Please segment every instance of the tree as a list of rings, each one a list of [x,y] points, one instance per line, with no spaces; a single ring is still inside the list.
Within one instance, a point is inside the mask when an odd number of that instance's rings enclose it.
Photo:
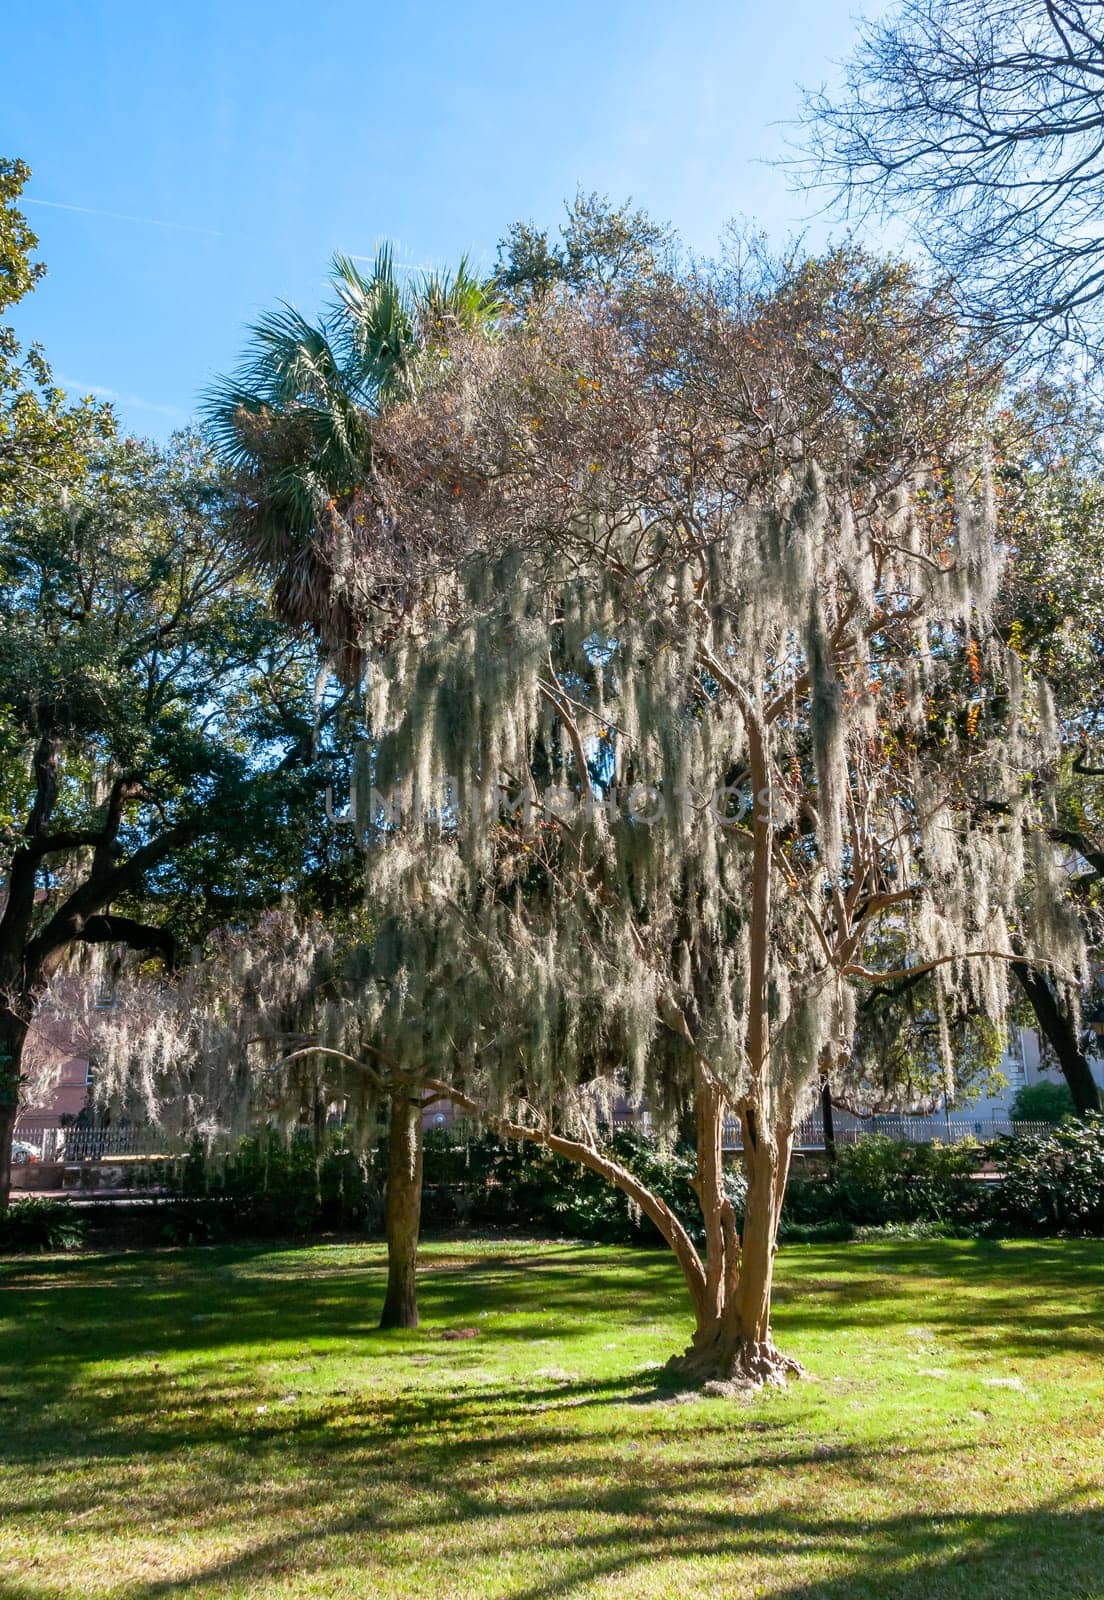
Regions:
[[[273,601],[280,615],[294,625],[308,624],[322,636],[336,665],[349,679],[357,669],[356,619],[366,606],[400,626],[402,598],[376,575],[358,570],[350,590],[344,581],[353,576],[343,558],[365,485],[375,469],[371,421],[381,405],[412,398],[447,358],[449,343],[460,333],[493,334],[501,308],[497,292],[462,260],[454,273],[430,273],[404,286],[398,281],[390,249],[383,248],[367,278],[347,256],[334,258],[332,281],[335,297],[316,324],[288,305],[261,320],[252,330],[249,352],[237,377],[220,382],[208,399],[207,416],[222,458],[236,471],[239,490],[235,533],[257,563],[275,578]],[[417,1326],[415,1259],[421,1201],[421,1094],[403,1079],[388,1098],[391,1159],[387,1196],[389,1285],[382,1326]]]
[[[1104,699],[1104,539],[1099,410],[1080,384],[1041,381],[1015,397],[1000,415],[996,434],[1001,524],[1011,554],[997,612],[998,629],[1031,674],[1047,681],[1067,752],[1059,770],[1056,813],[1048,833],[1053,845],[1068,855],[1067,896],[1091,948],[1100,946],[1100,884],[1104,874],[1097,778],[1089,747],[1098,739]],[[1091,1038],[1081,1021],[1081,989],[1024,960],[1012,967],[1041,1037],[1060,1066],[1080,1116],[1104,1110],[1104,1099],[1088,1061]]]
[[[272,618],[232,543],[225,492],[209,456],[186,435],[163,452],[132,440],[107,445],[79,480],[0,520],[0,782],[6,899],[0,919],[0,1205],[8,1198],[10,1148],[28,1029],[51,983],[81,947],[127,948],[172,966],[180,949],[231,914],[250,916],[303,879],[332,880],[335,865],[321,819],[327,734],[341,718],[344,697],[315,698],[318,657]]]
[[[1011,1114],[1014,1120],[1056,1123],[1075,1112],[1074,1100],[1067,1085],[1044,1081],[1021,1086],[1014,1097]]]
[[[856,988],[936,972],[944,994],[999,1019],[1017,930],[1038,961],[1076,965],[1077,929],[1062,920],[1043,834],[1047,723],[1022,696],[1018,666],[988,623],[1000,562],[985,457],[985,407],[993,386],[938,299],[926,297],[905,271],[844,251],[765,287],[732,274],[650,282],[625,311],[616,293],[546,295],[498,342],[454,340],[447,369],[415,401],[384,411],[372,427],[377,466],[334,579],[347,594],[360,570],[404,593],[408,626],[398,637],[365,610],[356,642],[368,665],[370,737],[357,809],[368,834],[371,894],[385,914],[365,965],[359,1028],[405,1072],[422,1072],[512,1136],[534,1139],[620,1185],[670,1242],[688,1283],[696,1331],[683,1368],[698,1377],[756,1383],[795,1370],[770,1337],[775,1240],[796,1123],[823,1070],[849,1050]],[[645,1101],[657,1116],[693,1118],[707,1252],[698,1253],[682,1220],[602,1146],[602,1115],[619,1092]],[[722,1180],[721,1138],[726,1111],[741,1119],[748,1190],[741,1228]],[[869,964],[891,933],[907,947],[896,970]],[[1032,862],[1034,904],[1020,899],[1026,857]]]
[[[579,192],[569,207],[558,240],[552,241],[547,231],[529,223],[515,223],[500,243],[494,280],[496,287],[512,302],[523,307],[558,290],[583,291],[615,288],[621,297],[658,279],[671,264],[676,245],[671,230],[657,223],[629,202],[614,207],[606,197]]]
[[[75,406],[67,405],[64,393],[54,385],[43,351],[35,344],[24,352],[9,325],[0,324],[0,516],[42,492],[44,486],[58,487],[80,472],[90,452],[114,432],[110,408],[87,401]],[[32,259],[38,241],[15,204],[31,173],[22,161],[0,158],[0,314],[27,295],[45,275],[45,265]]]
[[[926,973],[885,985],[871,985],[858,1000],[852,1047],[834,1100],[857,1115],[893,1113],[903,1108],[927,1114],[940,1104],[970,1104],[978,1095],[1005,1085],[1000,1069],[1007,1041],[1006,1031],[967,996],[947,997],[935,973]],[[893,940],[900,960],[907,959],[907,950]],[[831,1090],[831,1073],[825,1075]]]
[[[451,336],[459,329],[492,330],[500,307],[494,291],[461,259],[455,273],[429,274],[404,286],[398,280],[390,248],[384,246],[367,278],[349,257],[335,256],[332,271],[333,299],[316,323],[285,304],[252,327],[247,353],[237,374],[216,384],[205,405],[208,427],[223,460],[235,471],[238,488],[237,535],[261,566],[276,577],[273,600],[280,615],[294,625],[322,626],[339,658],[349,647],[357,608],[374,599],[386,606],[388,597],[367,592],[344,597],[330,580],[345,537],[348,508],[372,472],[371,418],[381,404],[412,395],[446,353]],[[318,610],[323,595],[334,614],[322,620]]]
[[[851,207],[871,207],[887,218],[907,216],[940,268],[960,286],[962,307],[975,324],[1004,338],[1080,342],[1099,348],[1104,242],[1096,225],[1104,170],[1104,41],[1099,6],[1086,0],[901,0],[887,21],[868,21],[838,97],[821,92],[808,97],[806,126],[817,171]]]
[[[266,1126],[290,1134],[310,1130],[319,1156],[331,1111],[341,1115],[343,1134],[362,1145],[375,1142],[383,1112],[388,1120],[386,1227],[390,1268],[380,1327],[417,1327],[418,1311],[415,1274],[421,1202],[422,1117],[440,1095],[426,1087],[423,1066],[408,1072],[378,1044],[361,1000],[374,920],[366,908],[311,910],[307,898],[297,895],[287,906],[270,908],[249,925],[216,929],[199,958],[183,962],[167,981],[154,983],[134,958],[117,968],[114,1010],[107,1016],[95,1007],[87,984],[51,994],[68,1033],[88,1040],[97,1060],[97,1092],[101,1100],[126,1112],[137,1106],[180,1142],[192,1140],[200,1129],[212,1142]]]

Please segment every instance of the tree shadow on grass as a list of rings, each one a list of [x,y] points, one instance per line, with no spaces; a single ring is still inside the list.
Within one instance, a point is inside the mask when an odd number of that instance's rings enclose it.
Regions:
[[[281,1255],[270,1246],[96,1262],[24,1264],[5,1275],[18,1311],[0,1344],[0,1391],[10,1383],[31,1401],[0,1434],[0,1451],[28,1489],[4,1508],[12,1527],[70,1518],[117,1545],[126,1600],[222,1595],[315,1580],[421,1537],[438,1540],[442,1569],[461,1595],[470,1563],[496,1563],[527,1575],[485,1593],[534,1600],[614,1591],[629,1600],[647,1568],[670,1565],[672,1595],[687,1572],[688,1594],[738,1593],[743,1569],[765,1562],[778,1600],[1080,1599],[1104,1592],[1104,1512],[1072,1502],[986,1515],[918,1511],[880,1516],[855,1510],[890,1478],[910,1507],[967,1446],[809,1444],[800,1410],[773,1417],[767,1407],[700,1406],[679,1423],[652,1371],[570,1380],[541,1378],[539,1340],[572,1341],[612,1311],[654,1319],[668,1333],[679,1280],[667,1258],[628,1255],[618,1282],[615,1258],[574,1250],[527,1256],[523,1272],[490,1254],[478,1266],[426,1273],[422,1300],[430,1325],[422,1335],[378,1336],[371,1327],[383,1282],[381,1260],[345,1266],[331,1255]],[[916,1314],[967,1348],[979,1337],[977,1287],[987,1286],[986,1313],[1049,1333],[1048,1354],[1083,1347],[1104,1251],[1065,1247],[980,1251],[898,1244],[810,1253],[801,1265],[812,1299],[783,1306],[780,1336],[858,1321],[876,1328],[902,1320],[902,1294],[913,1293]],[[281,1383],[313,1347],[353,1363],[359,1388],[262,1405],[248,1361],[227,1362],[231,1346],[271,1349]],[[154,1512],[161,1525],[238,1550],[183,1577],[150,1582],[125,1574],[126,1539]],[[495,1319],[486,1339],[525,1359],[524,1377],[479,1373],[480,1347],[436,1343],[443,1325],[471,1321],[487,1308]],[[143,1457],[147,1499],[137,1508],[126,1494],[127,1461]],[[0,1600],[50,1600],[53,1591],[26,1583],[0,1589]],[[656,1406],[627,1427],[600,1411],[633,1402]],[[415,1364],[375,1387],[376,1356]],[[822,1494],[824,1473],[847,1500],[846,1512]],[[541,1541],[540,1579],[528,1577],[532,1540]],[[1061,1292],[1076,1286],[1079,1304],[1061,1307]],[[937,1299],[927,1291],[937,1280],[951,1291]],[[242,1551],[243,1523],[258,1533]]]
[[[764,1510],[707,1510],[686,1502],[676,1485],[646,1482],[630,1487],[596,1487],[549,1495],[544,1507],[559,1532],[541,1535],[538,1579],[484,1588],[460,1587],[474,1565],[495,1554],[511,1572],[530,1551],[526,1529],[510,1530],[511,1511],[464,1493],[451,1494],[447,1511],[435,1519],[408,1522],[368,1502],[344,1517],[302,1522],[296,1532],[259,1542],[246,1552],[191,1568],[186,1576],[126,1582],[127,1600],[175,1600],[179,1596],[211,1597],[286,1588],[289,1578],[318,1587],[359,1559],[381,1562],[382,1540],[439,1528],[442,1544],[433,1561],[434,1576],[451,1594],[509,1596],[511,1600],[568,1600],[601,1591],[628,1600],[661,1569],[670,1593],[699,1597],[753,1592],[741,1586],[743,1573],[754,1566],[757,1594],[768,1600],[1098,1600],[1104,1600],[1104,1511],[1059,1502],[1013,1512],[845,1517],[808,1512],[786,1505]],[[59,1591],[27,1582],[0,1587],[0,1600],[53,1600]],[[442,1559],[447,1539],[461,1521],[467,1534],[454,1563]],[[826,1563],[830,1577],[812,1575]]]
[[[384,1265],[380,1252],[346,1264],[337,1248],[286,1252],[271,1244],[104,1258],[12,1263],[0,1271],[0,1284],[14,1327],[0,1342],[0,1386],[6,1361],[21,1370],[30,1325],[42,1354],[78,1360],[121,1359],[170,1347],[176,1356],[211,1354],[223,1345],[360,1340],[363,1353],[394,1354],[395,1337],[377,1338],[375,1324],[383,1291]],[[813,1334],[857,1320],[871,1332],[901,1321],[903,1294],[924,1298],[916,1314],[965,1346],[989,1345],[988,1330],[999,1325],[1004,1353],[1104,1352],[1104,1242],[1070,1240],[1004,1245],[998,1241],[863,1244],[785,1250],[780,1258],[777,1324],[779,1336]],[[467,1325],[489,1313],[495,1341],[525,1342],[547,1333],[562,1341],[585,1336],[595,1311],[595,1273],[601,1278],[603,1311],[618,1307],[627,1321],[666,1323],[686,1317],[686,1300],[677,1269],[666,1252],[607,1252],[571,1246],[507,1255],[427,1257],[420,1283],[426,1338],[449,1324]],[[117,1315],[120,1295],[128,1303],[125,1320]],[[985,1290],[984,1315],[979,1315],[977,1290]]]
[[[1028,1511],[989,1515],[927,1516],[921,1513],[857,1522],[784,1511],[730,1519],[723,1529],[691,1518],[690,1539],[679,1538],[677,1555],[721,1566],[722,1593],[738,1581],[741,1563],[768,1558],[802,1567],[827,1556],[842,1570],[829,1579],[814,1577],[763,1583],[755,1592],[772,1600],[984,1600],[1104,1600],[1104,1512],[1047,1506]],[[673,1553],[663,1539],[650,1540],[645,1536],[628,1564],[621,1549],[607,1554],[590,1546],[572,1573],[513,1592],[510,1600],[555,1600],[586,1592],[600,1579],[670,1561]],[[619,1593],[631,1597],[631,1579]]]
[[[685,1316],[677,1270],[665,1255],[544,1249],[507,1262],[496,1252],[456,1270],[442,1264],[422,1276],[423,1330],[380,1335],[374,1323],[385,1279],[381,1256],[344,1264],[339,1251],[282,1252],[261,1244],[109,1259],[13,1263],[2,1275],[10,1323],[0,1336],[0,1422],[9,1392],[20,1395],[20,1417],[36,1407],[56,1417],[55,1438],[73,1443],[66,1402],[74,1394],[82,1410],[80,1440],[107,1455],[133,1448],[161,1452],[195,1440],[195,1393],[160,1364],[204,1377],[199,1435],[220,1443],[266,1435],[244,1411],[259,1399],[251,1365],[337,1359],[356,1363],[363,1401],[386,1430],[370,1371],[380,1359],[389,1362],[388,1383],[395,1386],[394,1362],[410,1360],[410,1381],[398,1404],[406,1422],[441,1407],[440,1395],[423,1378],[463,1384],[489,1344],[526,1363],[537,1380],[549,1341],[570,1361],[570,1345],[593,1330],[599,1292],[602,1315],[658,1330],[656,1355],[664,1359],[685,1342],[673,1318]],[[1045,1246],[894,1244],[810,1251],[791,1282],[801,1297],[784,1296],[775,1325],[778,1338],[790,1343],[856,1323],[865,1331],[902,1322],[902,1290],[916,1297],[915,1314],[952,1348],[993,1357],[1104,1352],[1104,1246],[1072,1240]],[[531,1378],[523,1393],[511,1384],[487,1394],[472,1384],[450,1399],[453,1420],[522,1404],[527,1408],[563,1404],[562,1384],[536,1393]],[[663,1379],[630,1371],[580,1388],[572,1403],[579,1407],[650,1400]],[[0,1430],[0,1455],[33,1463],[44,1442],[33,1426],[24,1444],[20,1427]],[[82,1390],[89,1366],[139,1359],[143,1369],[104,1378],[91,1405]],[[485,1336],[463,1345],[441,1342],[443,1329],[478,1326]],[[986,1288],[983,1314],[974,1291],[956,1298],[957,1287]],[[236,1410],[237,1420],[222,1427],[214,1421]]]
[[[871,1331],[900,1323],[902,1294],[910,1291],[925,1298],[920,1314],[926,1326],[966,1348],[993,1354],[992,1330],[997,1329],[1003,1358],[1078,1353],[1104,1357],[1104,1240],[1010,1240],[981,1239],[965,1241],[892,1241],[834,1246],[828,1252],[812,1246],[801,1261],[801,1273],[788,1278],[786,1252],[780,1257],[777,1325],[796,1334],[831,1329],[853,1319]]]

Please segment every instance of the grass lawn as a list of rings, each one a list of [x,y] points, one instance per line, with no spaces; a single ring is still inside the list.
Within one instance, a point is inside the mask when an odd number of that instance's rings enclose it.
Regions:
[[[0,1595],[10,1600],[232,1596],[416,1597],[420,1600],[771,1596],[893,1600],[1104,1597],[1104,1243],[1092,1242],[842,1244],[784,1248],[775,1337],[809,1367],[814,1379],[750,1401],[678,1399],[654,1390],[654,1366],[686,1342],[685,1303],[674,1266],[664,1254],[555,1243],[476,1243],[425,1248],[420,1332],[380,1335],[373,1327],[382,1296],[381,1248],[374,1246],[247,1247],[23,1260],[0,1266]]]

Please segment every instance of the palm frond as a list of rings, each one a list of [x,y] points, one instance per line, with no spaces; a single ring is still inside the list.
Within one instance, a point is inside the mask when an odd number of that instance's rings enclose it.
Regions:
[[[252,325],[241,365],[233,376],[218,378],[203,400],[207,430],[218,453],[238,471],[241,487],[240,537],[256,561],[275,576],[274,600],[283,615],[296,623],[310,622],[328,635],[348,625],[345,601],[334,584],[325,549],[342,514],[339,508],[364,480],[371,456],[371,420],[381,407],[412,396],[448,356],[448,345],[456,330],[492,332],[502,308],[489,282],[474,272],[466,255],[453,273],[427,273],[415,283],[400,283],[391,246],[383,245],[367,273],[349,256],[335,255],[331,264],[332,301],[317,323],[284,302]]]

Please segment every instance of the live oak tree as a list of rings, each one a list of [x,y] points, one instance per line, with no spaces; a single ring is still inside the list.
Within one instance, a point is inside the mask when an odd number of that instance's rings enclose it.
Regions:
[[[683,1365],[696,1376],[757,1383],[795,1370],[770,1337],[775,1239],[796,1124],[824,1069],[849,1051],[856,989],[932,971],[946,995],[1000,1018],[1018,934],[1040,961],[1076,965],[1079,934],[1064,915],[1045,838],[1048,702],[1024,699],[1018,661],[993,634],[989,617],[1000,565],[984,433],[993,376],[980,370],[942,303],[921,293],[906,271],[843,252],[764,287],[737,273],[654,276],[621,299],[615,287],[540,296],[496,342],[455,340],[438,382],[373,423],[374,473],[325,547],[340,591],[367,599],[343,645],[366,662],[370,734],[359,796],[375,904],[388,909],[363,976],[366,1036],[411,1074],[430,1063],[458,1102],[603,1174],[647,1213],[676,1252],[695,1312],[695,1337]],[[600,1122],[617,1093],[645,1102],[659,1119],[691,1115],[697,1135],[697,1188],[708,1244],[703,1258],[680,1219],[603,1148]],[[748,1190],[742,1225],[722,1184],[721,1132],[727,1111],[741,1119]],[[907,951],[894,971],[870,963],[891,933]],[[1021,896],[1030,859],[1034,897]]]
[[[322,757],[344,709],[341,695],[316,696],[317,657],[311,645],[275,622],[230,537],[227,499],[216,467],[196,441],[185,435],[164,451],[130,440],[107,444],[67,486],[48,485],[0,518],[0,804],[5,894],[0,923],[0,1204],[7,1202],[10,1149],[27,1034],[43,997],[81,948],[128,949],[169,966],[213,925],[246,918],[306,881],[320,897],[341,897],[344,867],[324,823]]]
[[[1099,408],[1082,382],[1040,378],[1002,403],[993,426],[994,486],[1001,543],[1007,555],[994,608],[994,625],[1020,661],[1027,682],[1048,684],[1063,753],[1053,773],[1054,809],[1046,834],[1067,865],[1061,879],[1068,912],[1078,918],[1095,967],[1101,938],[1100,886],[1104,863],[1099,808],[1099,758],[1094,755],[1104,697],[1104,616],[1102,612],[1101,423]],[[949,1009],[937,1007],[931,981],[922,976],[868,991],[858,1007],[855,1054],[866,1066],[859,1082],[836,1097],[852,1108],[898,1105],[902,1091],[919,1103],[943,1090],[956,1098],[999,1066],[1001,1033],[967,1002]],[[1012,1011],[1015,1023],[1035,1028],[1045,1053],[1064,1074],[1076,1109],[1084,1116],[1101,1109],[1101,1095],[1089,1056],[1100,1046],[1089,1021],[1095,1002],[1076,974],[1037,966],[1025,959],[1011,963],[1021,1001]],[[942,1085],[946,1030],[950,1029],[954,1072]]]
[[[381,1121],[387,1120],[387,1191],[384,1212],[390,1267],[380,1326],[417,1327],[416,1260],[421,1206],[422,1116],[444,1094],[428,1086],[425,1062],[406,1068],[381,1042],[389,1032],[363,997],[379,968],[381,953],[374,944],[375,918],[366,906],[312,908],[302,892],[249,922],[214,930],[200,956],[184,962],[166,981],[154,982],[135,959],[117,967],[115,1005],[109,1015],[97,1009],[87,984],[52,996],[69,1033],[88,1039],[98,1061],[98,1092],[104,1103],[147,1115],[171,1138],[185,1144],[200,1132],[216,1151],[238,1135],[265,1125],[289,1137],[308,1136],[321,1156],[331,1113],[341,1116],[342,1137],[364,1154],[377,1143]]]
[[[628,203],[614,207],[607,198],[579,191],[569,204],[557,238],[532,223],[515,223],[500,243],[494,279],[495,287],[515,306],[522,307],[563,289],[584,293],[614,287],[623,298],[631,288],[644,286],[665,272],[678,252],[673,232]]]
[[[1039,381],[1013,399],[1001,413],[996,430],[1000,521],[1010,557],[996,610],[998,627],[1030,673],[1048,682],[1064,749],[1056,787],[1056,811],[1048,833],[1056,849],[1067,855],[1066,896],[1098,964],[1101,939],[1101,884],[1104,879],[1104,821],[1100,813],[1100,760],[1097,755],[1104,704],[1104,464],[1100,461],[1101,415],[1083,383]],[[1065,1077],[1078,1113],[1084,1115],[1104,1109],[1104,1100],[1089,1060],[1089,1044],[1094,1041],[1083,1011],[1081,987],[1025,960],[1012,967],[1041,1039]]]
[[[114,432],[109,408],[86,401],[72,406],[55,383],[45,356],[38,344],[23,349],[11,326],[0,322],[0,515],[41,493],[45,485],[62,483],[83,465],[90,451]],[[45,274],[45,266],[33,258],[38,241],[16,203],[31,173],[22,161],[0,158],[0,315],[31,292]]]

